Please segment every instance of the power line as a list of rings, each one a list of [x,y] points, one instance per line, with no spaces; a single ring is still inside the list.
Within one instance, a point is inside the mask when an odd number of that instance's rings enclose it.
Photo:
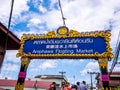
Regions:
[[[5,41],[4,54],[2,62],[3,62],[4,58],[4,57],[6,53],[8,42],[8,36],[11,23],[12,14],[13,10],[14,0],[12,0],[11,3],[11,7],[9,19],[8,24],[8,28],[7,26],[8,29],[6,35]],[[1,63],[0,70],[2,66],[2,65]]]
[[[12,0],[11,4],[11,8],[10,13],[8,24],[8,29],[6,35],[5,48],[5,53],[7,49],[8,36],[11,23],[12,14],[13,10],[14,0]]]
[[[119,53],[120,49],[120,31],[119,33],[117,42],[116,47],[115,57],[114,57],[112,65],[110,70],[110,74],[111,74],[118,60]]]
[[[12,0],[11,7],[10,15],[8,25],[8,31],[10,28],[12,15],[13,10],[14,0]]]
[[[66,26],[65,22],[66,18],[64,17],[62,9],[61,2],[62,1],[58,0],[59,5],[60,9],[63,22],[63,26]]]

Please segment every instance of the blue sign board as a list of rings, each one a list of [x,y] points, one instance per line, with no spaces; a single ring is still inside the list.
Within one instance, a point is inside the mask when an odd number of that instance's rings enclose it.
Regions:
[[[106,44],[104,39],[100,37],[95,38],[91,37],[76,37],[72,38],[53,38],[41,39],[27,40],[24,44],[23,48],[23,52],[27,54],[27,53],[36,54],[94,54],[95,52],[99,52],[97,53],[101,54],[105,52],[106,52]]]
[[[81,33],[81,34],[75,31],[69,31],[68,35],[64,35],[62,32],[62,35],[57,35],[53,32],[51,32],[45,35],[36,35],[32,34],[24,35],[23,34],[21,42],[21,46],[17,55],[18,56],[34,58],[98,58],[113,57],[113,55],[111,51],[112,49],[110,47],[110,42],[109,44],[110,38],[109,40],[110,33],[109,31],[104,32],[86,33]]]

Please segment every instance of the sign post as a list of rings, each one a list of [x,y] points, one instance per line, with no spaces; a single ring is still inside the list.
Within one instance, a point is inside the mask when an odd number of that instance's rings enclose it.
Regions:
[[[111,35],[109,30],[105,31],[103,31],[97,32],[99,31],[93,32],[81,32],[81,33],[74,30],[70,30],[70,32],[67,27],[63,26],[63,27],[58,28],[57,32],[53,31],[49,32],[48,33],[43,35],[44,34],[24,34],[21,38],[21,46],[17,54],[17,57],[21,57],[33,59],[38,59],[36,58],[45,59],[58,59],[56,58],[63,59],[82,59],[80,58],[86,59],[86,58],[90,59],[90,58],[98,60],[102,58],[108,59],[113,57],[112,50],[110,47],[110,35]],[[103,73],[102,71],[102,78],[103,82],[107,80],[107,81],[109,80],[107,76],[108,74],[107,72]],[[23,78],[25,79],[26,75],[26,74],[23,69],[23,71],[20,71],[19,76],[19,78]],[[18,83],[19,83],[19,79],[18,79],[17,87],[21,87]],[[100,64],[100,69],[101,67],[105,64]],[[24,90],[22,89],[15,89],[18,90]],[[24,82],[21,83],[24,84]],[[103,70],[102,68],[101,70]],[[24,81],[23,79],[22,81]],[[21,67],[22,69],[22,66]]]
[[[100,58],[102,59],[98,59],[100,60],[98,61],[101,73],[101,79],[103,86],[104,90],[110,90],[109,84],[109,80],[108,69],[108,62],[107,58]]]
[[[18,79],[17,83],[15,87],[15,90],[24,90],[24,83],[26,76],[28,66],[30,62],[30,58],[24,57],[22,57],[21,60],[21,66],[20,71],[18,75]]]

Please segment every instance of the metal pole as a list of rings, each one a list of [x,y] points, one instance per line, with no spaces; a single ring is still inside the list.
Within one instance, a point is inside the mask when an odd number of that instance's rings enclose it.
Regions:
[[[93,73],[90,73],[91,81],[91,90],[93,90],[93,87],[92,76]]]
[[[93,86],[92,77],[93,74],[97,74],[97,72],[88,72],[86,73],[90,74],[91,83],[91,87],[90,90],[93,90]]]
[[[74,85],[75,83],[75,75],[73,76],[74,80]]]
[[[66,18],[64,17],[61,4],[60,0],[58,0],[59,5],[60,9],[63,22],[63,25],[66,26],[65,21]]]
[[[10,28],[12,15],[13,10],[14,0],[12,0],[11,8],[9,20],[8,25],[8,31]]]
[[[61,86],[62,88],[62,83],[64,79],[63,76],[66,72],[60,71],[62,72],[58,72],[61,74],[61,79],[62,77],[61,82]]]
[[[63,79],[63,75],[67,72],[60,71],[62,72],[58,72],[61,73]]]
[[[7,49],[8,36],[11,23],[12,13],[13,12],[14,0],[12,0],[12,2],[11,7],[9,20],[8,25],[8,30],[6,34],[6,38],[5,45],[5,54]]]

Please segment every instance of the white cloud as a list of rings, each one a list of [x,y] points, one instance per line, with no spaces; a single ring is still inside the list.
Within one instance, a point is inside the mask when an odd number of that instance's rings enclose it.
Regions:
[[[116,66],[113,71],[116,72],[114,71],[119,72],[120,72],[120,66]]]
[[[10,71],[8,72],[12,71],[15,71],[19,69],[19,66],[17,64],[9,63],[4,63],[2,67],[2,71],[8,71],[6,72]]]
[[[118,30],[119,16],[120,15],[119,13],[115,14],[113,13],[116,11],[116,7],[118,11],[120,7],[119,6],[120,0],[117,0],[115,3],[114,0],[104,1],[106,0],[96,0],[92,1],[88,0],[61,0],[62,5],[63,9],[63,12],[66,19],[67,17],[66,24],[68,27],[68,28],[77,30],[81,32],[89,31],[93,31],[100,30],[109,29],[109,21],[113,19],[117,21],[113,22],[114,28],[114,29],[117,28]],[[40,13],[32,12],[30,15],[26,14],[29,18],[27,27],[28,27],[30,31],[28,31],[34,33],[38,33],[39,30],[41,32],[39,33],[45,32],[45,33],[49,30],[47,29],[52,30],[52,29],[56,30],[59,26],[63,25],[63,20],[62,22],[60,11],[59,11],[54,8],[53,7],[51,11],[47,11],[47,13],[45,9],[42,5],[37,5],[37,7],[41,7],[46,13],[42,15],[38,14]],[[23,11],[27,11],[29,7],[27,5],[27,0],[20,4],[25,7],[23,8],[27,8]],[[51,3],[51,7],[55,5],[57,2],[56,0],[52,0]],[[38,21],[38,23],[36,24],[35,25],[35,20]],[[39,2],[43,3],[43,1],[37,1],[35,2]],[[22,13],[23,10],[24,9],[20,9]],[[45,23],[47,27],[44,27]],[[70,2],[69,3],[69,4],[66,3]],[[42,25],[39,24],[42,23]],[[27,30],[26,34],[28,32]],[[24,1],[20,1],[22,2]],[[19,5],[18,7],[20,7]],[[23,32],[25,32],[24,30]],[[20,14],[20,11],[19,12]],[[34,21],[31,21],[32,20]]]
[[[90,69],[94,71],[94,70],[98,70],[99,68],[98,62],[89,62],[86,66],[87,69]]]
[[[88,31],[103,30],[105,25],[107,24],[107,22],[111,17],[113,13],[113,9],[112,11],[111,8],[105,5],[101,5],[99,2],[99,5],[96,6],[96,5],[89,6],[92,4],[94,4],[94,2],[92,1],[86,2],[89,0],[85,0],[81,2],[81,1],[70,2],[72,3],[65,6],[64,7],[63,9],[66,17],[68,19],[66,20],[69,27],[78,29],[80,31]]]
[[[41,20],[36,18],[34,18],[30,20],[30,22],[36,25],[37,24],[41,23]]]
[[[20,58],[17,58],[16,55],[18,52],[17,50],[7,50],[4,60],[5,60],[15,63],[19,63],[20,62]]]
[[[3,12],[1,13],[0,14],[0,21],[6,23],[8,23],[8,18],[10,11],[10,0],[3,0],[5,1],[1,1],[0,4],[0,12]],[[6,25],[6,24],[5,23],[5,25]]]
[[[54,7],[58,2],[58,0],[51,0],[50,3],[50,8],[53,9],[54,9]]]
[[[0,79],[7,79],[5,78],[10,79],[14,79],[11,77],[2,75],[1,73],[0,75]]]
[[[109,20],[113,19],[115,15],[114,12],[116,9],[117,6],[117,9],[120,2],[120,0],[117,1],[117,3],[115,2],[112,1],[114,0],[106,1],[102,0],[98,1],[99,0],[94,0],[95,2],[88,0],[83,0],[85,1],[81,0],[82,1],[78,0],[74,0],[69,2],[69,0],[62,0],[63,12],[66,19],[67,17],[66,24],[70,29],[75,29],[81,32],[84,31],[84,32],[87,31],[93,31],[100,30],[109,29]],[[57,10],[53,8],[53,10],[49,11],[43,15],[42,16],[40,15],[39,19],[42,19],[42,22],[45,22],[47,26],[48,29],[49,27],[49,30],[57,28],[62,25],[63,25],[63,23],[61,17],[60,11]],[[56,5],[56,1],[51,1],[53,6],[55,3]],[[119,18],[119,14],[117,16],[116,14],[116,18],[118,16]],[[66,3],[70,2],[69,3],[69,4]]]
[[[118,15],[120,14],[114,14],[115,10],[116,12],[116,7],[119,11],[119,8],[120,0],[117,0],[115,3],[114,0],[107,0],[109,1],[101,0],[93,0],[95,1],[87,0],[61,0],[62,8],[63,6],[63,12],[66,19],[67,17],[66,24],[70,29],[74,29],[80,31],[80,32],[84,31],[91,31],[100,30],[109,29],[109,20],[114,19],[120,16]],[[62,25],[63,25],[61,18],[61,16],[60,11],[59,11],[54,8],[53,7],[51,11],[47,11],[47,13],[46,10],[41,4],[36,6],[39,7],[44,11],[46,12],[44,15],[40,15],[40,14],[37,15],[33,14],[37,12],[32,12],[31,15],[28,15],[29,19],[34,19],[34,17],[39,20],[43,22],[41,23],[46,23],[48,29],[51,30],[57,28]],[[28,0],[21,1],[19,0],[16,3],[15,1],[15,6],[13,7],[17,7],[14,10],[14,17],[19,16],[22,12],[27,11],[28,11],[29,8],[27,4]],[[29,22],[28,25],[30,32],[37,33],[37,30],[35,29],[40,29],[44,31],[45,31],[44,27],[40,26],[38,25],[40,24],[33,25]],[[51,7],[55,5],[58,2],[55,0],[51,0]],[[35,3],[39,2],[43,3],[43,0],[34,2]],[[118,18],[116,22],[119,22]],[[31,28],[30,25],[32,25],[33,26]],[[70,2],[69,3],[69,4],[66,3]],[[41,28],[38,28],[39,27]]]
[[[43,22],[45,22],[47,26],[48,29],[49,27],[49,30],[55,29],[56,28],[57,30],[58,27],[63,25],[62,22],[60,14],[60,12],[56,10],[51,10],[53,11],[48,12],[40,18],[44,19],[43,20]]]
[[[56,61],[51,60],[47,60],[40,65],[39,66],[40,69],[44,70],[48,68],[55,68],[57,65]]]
[[[34,6],[34,8],[39,8],[39,7],[43,2],[43,0],[30,0],[29,2],[33,4]]]
[[[12,22],[14,22],[14,25],[19,19],[17,18],[21,16],[22,15],[20,14],[26,11],[28,11],[29,8],[27,4],[28,0],[14,0],[13,14],[12,17],[13,15]],[[5,1],[1,1],[0,6],[0,12],[3,12],[1,13],[0,14],[0,21],[6,25],[8,22],[9,14],[10,16],[11,2],[13,0],[3,0]]]
[[[4,78],[3,75],[0,74],[0,79],[3,79]]]
[[[31,68],[30,71],[32,72],[34,72],[41,71],[37,68]]]
[[[89,62],[81,72],[80,70],[81,75],[84,75],[88,72],[99,72],[99,69],[98,62]]]
[[[22,12],[28,11],[29,7],[27,4],[27,2],[30,0],[25,0],[23,1],[19,0],[15,0],[14,5],[13,16],[17,16],[21,15]]]
[[[39,10],[43,13],[47,12],[47,9],[45,7],[41,6],[39,6]]]

